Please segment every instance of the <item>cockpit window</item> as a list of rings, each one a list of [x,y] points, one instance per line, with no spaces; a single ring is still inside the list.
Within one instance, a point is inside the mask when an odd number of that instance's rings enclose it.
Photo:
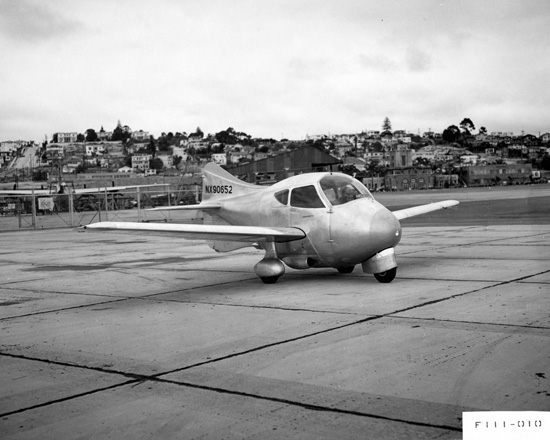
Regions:
[[[288,203],[289,190],[283,190],[274,194],[275,198],[282,204],[285,205],[289,204]]]
[[[320,185],[322,190],[329,201],[333,205],[341,205],[360,198],[372,198],[372,197],[366,188],[357,181],[348,176],[340,175],[328,175],[320,180]]]
[[[307,186],[294,188],[291,193],[290,205],[294,207],[307,208],[321,208],[325,207],[317,192],[316,188],[312,185]]]

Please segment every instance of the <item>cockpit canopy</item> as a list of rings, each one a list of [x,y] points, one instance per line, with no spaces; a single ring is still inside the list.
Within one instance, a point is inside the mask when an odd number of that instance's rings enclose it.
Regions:
[[[324,176],[319,182],[321,190],[332,205],[341,205],[357,199],[364,198],[372,199],[372,196],[369,192],[361,183],[347,175],[335,174]]]
[[[302,208],[321,208],[331,206],[342,205],[351,201],[363,198],[372,199],[372,196],[366,188],[357,180],[349,176],[342,174],[330,174],[323,177],[315,184],[296,187],[291,190],[286,189],[275,193],[275,198],[281,203],[286,205],[290,202],[290,206]]]

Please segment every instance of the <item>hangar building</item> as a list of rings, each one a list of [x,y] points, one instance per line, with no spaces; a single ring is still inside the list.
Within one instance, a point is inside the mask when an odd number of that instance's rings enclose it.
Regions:
[[[336,166],[342,162],[339,159],[329,154],[322,148],[312,145],[305,145],[302,147],[288,151],[277,155],[227,168],[229,172],[244,181],[257,184],[271,184],[292,176],[304,173],[324,171],[337,171]]]

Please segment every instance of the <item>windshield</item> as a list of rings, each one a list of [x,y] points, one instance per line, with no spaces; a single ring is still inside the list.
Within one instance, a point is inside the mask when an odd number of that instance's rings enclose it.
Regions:
[[[372,197],[366,188],[356,180],[348,176],[342,175],[327,175],[320,180],[320,185],[322,190],[329,201],[333,205],[341,205],[357,199],[364,198],[372,199]]]
[[[291,193],[290,205],[294,207],[307,208],[322,208],[325,206],[313,185],[309,185],[302,187],[294,188]]]

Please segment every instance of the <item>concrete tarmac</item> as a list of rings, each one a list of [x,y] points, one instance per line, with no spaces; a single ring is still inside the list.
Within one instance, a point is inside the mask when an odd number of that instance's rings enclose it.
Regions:
[[[262,252],[248,249],[217,255],[202,242],[154,236],[74,232],[69,229],[0,233],[0,436],[4,439],[88,438],[329,439],[458,439],[462,437],[462,411],[550,411],[550,221],[540,224],[446,224],[431,227],[403,224],[403,238],[396,250],[399,267],[396,279],[390,284],[381,284],[358,268],[347,276],[331,270],[288,271],[275,285],[264,285],[254,274],[253,265],[262,258]]]

